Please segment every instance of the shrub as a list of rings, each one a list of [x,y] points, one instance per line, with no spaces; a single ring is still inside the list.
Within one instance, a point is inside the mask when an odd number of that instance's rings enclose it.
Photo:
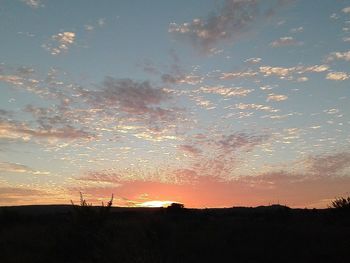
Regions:
[[[114,199],[113,193],[110,200],[110,202],[109,200],[105,206],[103,202],[102,201],[102,206],[98,207],[93,207],[92,204],[87,202],[84,198],[82,193],[80,191],[80,205],[75,205],[73,201],[71,200],[75,217],[80,221],[100,221],[106,219],[106,218],[109,213],[113,203],[113,197]]]
[[[343,197],[337,198],[333,201],[329,207],[335,209],[341,210],[345,210],[350,211],[350,196],[348,197]]]

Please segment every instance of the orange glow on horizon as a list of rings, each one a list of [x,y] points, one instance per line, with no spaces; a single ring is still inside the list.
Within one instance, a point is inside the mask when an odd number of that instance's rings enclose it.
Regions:
[[[174,201],[163,201],[156,200],[152,201],[147,201],[137,205],[139,207],[167,207],[171,205],[173,203],[177,203]]]

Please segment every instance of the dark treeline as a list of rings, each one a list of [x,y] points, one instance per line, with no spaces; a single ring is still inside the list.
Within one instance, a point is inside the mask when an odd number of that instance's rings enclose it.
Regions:
[[[285,206],[276,205],[267,207],[247,208],[207,209],[186,209],[181,207],[148,209],[140,208],[127,208],[79,206],[41,206],[7,207],[0,208],[0,263],[62,262],[72,263],[89,262],[199,262],[318,262],[349,262],[350,254],[350,218],[348,210],[330,209],[291,209]]]

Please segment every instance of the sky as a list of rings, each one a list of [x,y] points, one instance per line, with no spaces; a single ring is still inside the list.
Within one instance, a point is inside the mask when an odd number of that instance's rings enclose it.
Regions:
[[[114,195],[114,206],[141,206],[164,202],[181,202],[187,207],[223,207],[280,204],[296,207],[327,207],[334,198],[350,194],[350,0],[305,1],[299,0],[153,0],[149,1],[35,0],[0,0],[0,205],[65,204],[79,200],[80,191],[89,202],[97,205]]]

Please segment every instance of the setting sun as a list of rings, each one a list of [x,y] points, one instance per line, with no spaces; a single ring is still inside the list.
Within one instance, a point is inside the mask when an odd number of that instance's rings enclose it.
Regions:
[[[173,201],[160,201],[156,200],[154,201],[150,201],[144,202],[138,205],[140,207],[167,207],[171,205],[173,203],[177,203]]]

